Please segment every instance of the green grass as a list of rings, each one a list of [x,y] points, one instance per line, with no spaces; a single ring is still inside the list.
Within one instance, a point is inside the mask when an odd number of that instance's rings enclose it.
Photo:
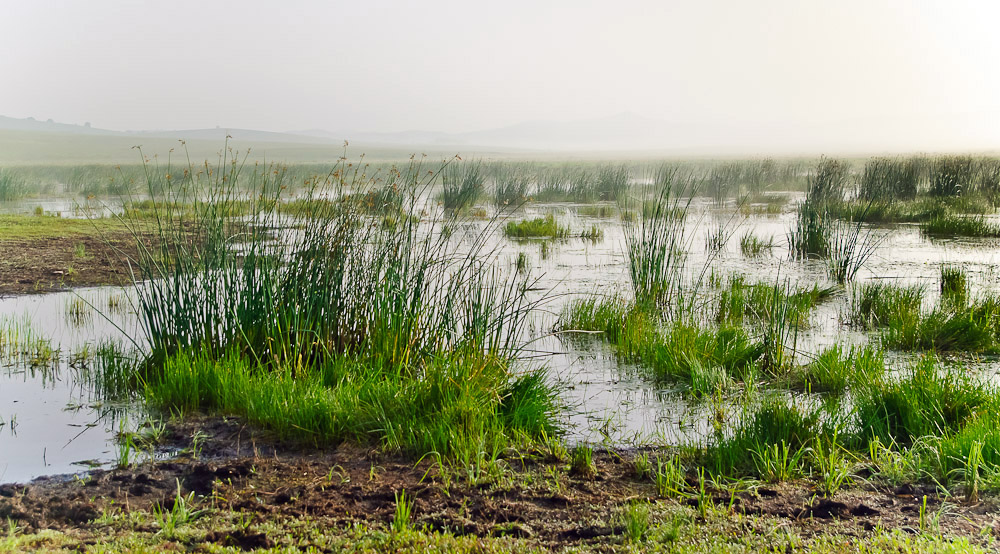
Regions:
[[[926,357],[913,365],[901,379],[878,379],[853,391],[858,440],[865,442],[877,439],[883,444],[909,445],[924,437],[946,437],[956,432],[981,409],[996,409],[996,391],[992,385],[988,385],[971,376],[962,368],[942,364],[933,357]]]
[[[992,296],[987,296],[963,305],[943,305],[918,318],[890,320],[880,337],[885,347],[907,350],[950,352],[960,352],[976,354],[988,354],[1000,352],[1000,299]]]
[[[802,259],[828,256],[830,251],[829,228],[831,219],[824,208],[820,208],[807,200],[798,207],[796,220],[794,225],[788,232],[787,237],[790,253],[793,259]]]
[[[667,180],[655,192],[652,198],[643,197],[626,201],[622,206],[627,266],[634,297],[636,304],[672,308],[674,312],[682,312],[685,308],[682,301],[682,279],[690,246],[684,224],[691,199],[684,201],[678,196],[671,181]],[[624,217],[629,212],[642,214],[634,218]]]
[[[850,175],[850,168],[849,163],[843,160],[828,158],[823,158],[818,163],[815,169],[808,178],[807,198],[809,203],[820,205],[843,201],[845,189]]]
[[[732,381],[752,378],[757,362],[763,354],[763,345],[740,326],[701,327],[694,324],[677,322],[663,323],[648,313],[616,297],[574,300],[564,311],[559,324],[563,333],[574,331],[591,331],[600,333],[624,361],[639,363],[655,380],[685,384],[696,394],[708,393],[720,387],[727,388]]]
[[[0,201],[13,201],[27,196],[28,192],[28,188],[23,177],[11,170],[0,168]]]
[[[859,184],[859,196],[866,200],[877,200],[897,202],[903,200],[913,200],[917,194],[922,171],[923,159],[913,157],[908,159],[894,158],[871,158],[866,163]]]
[[[855,386],[863,385],[883,376],[886,370],[882,352],[871,347],[847,346],[835,345],[820,352],[813,361],[797,368],[791,374],[791,382],[796,388],[813,392],[823,392],[842,393]]]
[[[911,324],[919,320],[924,292],[924,288],[920,286],[902,286],[886,281],[872,281],[857,285],[853,289],[850,299],[848,321],[864,329],[870,329],[882,326]]]
[[[494,204],[499,208],[513,208],[524,204],[528,199],[529,189],[531,182],[531,176],[525,166],[519,164],[497,163],[492,168],[494,187]]]
[[[760,464],[751,453],[759,452],[772,445],[783,445],[787,452],[794,453],[810,446],[821,435],[820,412],[800,402],[796,402],[783,395],[769,394],[749,406],[745,407],[731,435],[722,437],[718,444],[706,449],[704,463],[718,473],[725,475],[753,475],[762,476]]]
[[[884,239],[884,235],[878,235],[866,228],[862,222],[846,222],[842,220],[836,220],[830,225],[827,238],[828,250],[827,257],[831,277],[838,283],[843,284],[854,279],[860,270],[874,254],[878,247]]]
[[[592,225],[589,229],[586,229],[579,234],[580,238],[594,242],[600,242],[604,237],[604,230],[596,225]]]
[[[1000,237],[1000,225],[988,220],[983,216],[958,216],[945,214],[932,217],[922,228],[923,232],[930,236],[937,237],[953,237],[957,236],[970,237]]]
[[[785,311],[793,325],[804,326],[813,307],[832,296],[835,288],[821,288],[817,283],[810,288],[799,289],[795,288],[776,287],[774,283],[748,283],[744,275],[735,275],[730,277],[719,297],[716,321],[734,324],[741,324],[745,322],[763,322],[774,320],[776,308]]]
[[[301,371],[285,365],[262,371],[254,362],[238,354],[225,356],[177,354],[164,360],[162,369],[146,377],[142,396],[153,406],[164,410],[197,411],[241,416],[284,437],[308,443],[327,444],[349,440],[415,455],[436,452],[446,456],[465,457],[481,452],[495,454],[523,439],[528,441],[558,432],[553,422],[558,412],[554,394],[541,373],[514,374],[503,361],[488,361],[476,356],[430,359],[422,367],[409,370],[344,357]]]
[[[547,238],[551,239],[564,238],[569,235],[569,229],[559,224],[551,212],[543,217],[533,219],[507,223],[504,229],[505,236],[512,238]]]
[[[941,298],[956,305],[961,305],[966,303],[968,296],[968,278],[964,269],[953,265],[943,264],[940,271],[940,288]]]
[[[930,195],[940,197],[951,197],[964,195],[974,192],[974,180],[976,176],[976,168],[973,158],[969,156],[941,156],[932,160],[929,167]]]

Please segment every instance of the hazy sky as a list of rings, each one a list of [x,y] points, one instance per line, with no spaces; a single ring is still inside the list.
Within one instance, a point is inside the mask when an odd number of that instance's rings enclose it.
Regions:
[[[994,2],[770,1],[440,1],[406,2],[370,1],[86,1],[0,0],[0,115],[46,119],[118,129],[241,127],[280,131],[313,128],[377,131],[426,130],[465,131],[504,126],[528,120],[570,120],[608,116],[626,111],[682,125],[722,125],[735,131],[765,127],[792,137],[802,128],[832,126],[863,137],[888,126],[903,134],[911,126],[931,136],[940,132],[943,148],[960,139],[987,147],[1000,147],[1000,32],[1000,7]]]

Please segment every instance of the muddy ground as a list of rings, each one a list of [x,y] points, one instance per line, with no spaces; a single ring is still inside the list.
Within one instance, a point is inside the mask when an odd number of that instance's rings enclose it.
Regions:
[[[713,533],[732,537],[798,541],[802,545],[833,536],[847,543],[887,532],[915,536],[930,533],[947,538],[963,537],[986,548],[1000,532],[996,497],[969,504],[960,498],[943,498],[933,486],[909,485],[893,488],[860,478],[830,498],[822,498],[809,480],[776,485],[748,482],[710,485],[700,501],[695,476],[688,476],[689,493],[661,499],[651,478],[636,476],[633,451],[595,450],[593,475],[573,474],[567,462],[543,452],[508,457],[478,475],[440,465],[428,458],[418,461],[351,444],[325,448],[283,444],[235,419],[201,418],[169,425],[164,444],[176,454],[173,458],[121,469],[99,470],[83,476],[41,478],[29,484],[0,485],[0,521],[7,520],[37,548],[84,549],[115,541],[147,540],[158,551],[166,545],[181,551],[201,551],[218,546],[236,550],[281,548],[333,550],[328,534],[391,529],[400,492],[414,499],[411,525],[425,534],[439,533],[507,550],[614,550],[626,545],[624,510],[638,501],[650,507],[651,532],[684,523],[691,533]],[[156,511],[174,509],[179,487],[186,507],[207,510],[182,533],[165,533]]]
[[[123,253],[134,257],[136,241],[133,236],[121,232],[115,235],[99,236],[71,236],[31,237],[6,236],[0,237],[0,295],[53,292],[70,288],[104,285],[122,285],[132,283],[127,265],[123,261]]]

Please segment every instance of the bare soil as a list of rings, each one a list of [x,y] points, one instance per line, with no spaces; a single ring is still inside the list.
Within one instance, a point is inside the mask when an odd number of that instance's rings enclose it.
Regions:
[[[28,533],[49,529],[70,533],[85,546],[102,536],[102,526],[94,521],[111,507],[148,513],[156,506],[172,508],[179,484],[184,495],[194,492],[200,506],[210,503],[214,510],[240,514],[251,521],[296,521],[331,529],[359,523],[373,527],[387,527],[392,520],[400,491],[415,499],[413,525],[459,536],[491,537],[510,536],[547,551],[576,546],[601,550],[602,544],[619,543],[623,530],[620,515],[624,507],[637,500],[681,508],[699,503],[693,496],[670,499],[659,498],[652,480],[636,477],[632,460],[636,452],[604,450],[594,452],[596,471],[592,476],[572,475],[566,463],[540,454],[507,458],[498,478],[475,482],[464,475],[443,473],[434,462],[380,454],[377,450],[349,444],[320,448],[284,444],[234,419],[205,418],[170,425],[167,443],[174,449],[187,449],[188,454],[127,469],[97,470],[82,479],[62,476],[38,479],[30,484],[0,485],[0,519],[9,518]],[[822,498],[808,480],[774,485],[762,484],[709,491],[714,507],[739,522],[733,532],[757,535],[781,526],[805,538],[831,532],[850,537],[896,529],[915,534],[921,529],[920,510],[925,495],[927,513],[938,512],[943,500],[934,487],[910,485],[894,488],[859,480],[830,498]],[[1000,534],[995,497],[972,504],[950,498],[947,516],[940,519],[940,532],[946,536],[965,537],[981,544]],[[211,529],[193,541],[247,549],[278,546],[281,539],[247,529]]]
[[[131,284],[131,280],[127,265],[123,261],[123,254],[133,256],[136,251],[136,238],[130,234],[120,233],[104,236],[84,236],[76,235],[41,237],[26,237],[8,236],[0,237],[0,295],[6,295],[53,292],[78,287]]]

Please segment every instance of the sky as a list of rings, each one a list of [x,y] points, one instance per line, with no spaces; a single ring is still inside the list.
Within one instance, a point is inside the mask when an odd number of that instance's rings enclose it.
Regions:
[[[0,0],[0,115],[46,119],[118,130],[230,127],[279,131],[318,129],[337,131],[395,132],[415,129],[456,133],[497,128],[529,121],[576,121],[631,113],[715,143],[808,144],[824,147],[1000,148],[1000,37],[1000,4],[990,2],[838,1],[530,1],[244,1]]]

